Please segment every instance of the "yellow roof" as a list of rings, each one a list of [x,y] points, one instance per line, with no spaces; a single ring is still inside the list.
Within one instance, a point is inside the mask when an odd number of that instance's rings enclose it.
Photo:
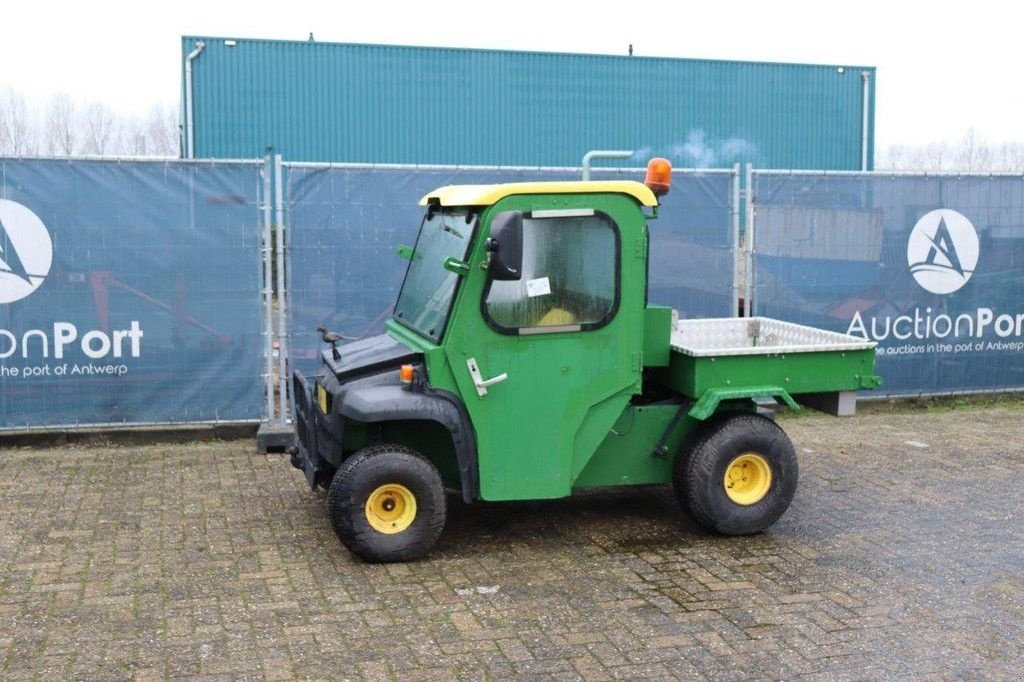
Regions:
[[[651,190],[643,184],[633,181],[566,181],[564,182],[533,182],[486,185],[452,185],[439,188],[423,197],[419,203],[425,206],[429,201],[436,200],[443,206],[489,206],[510,195],[531,194],[565,194],[610,193],[625,194],[634,198],[644,206],[658,206],[657,199]]]

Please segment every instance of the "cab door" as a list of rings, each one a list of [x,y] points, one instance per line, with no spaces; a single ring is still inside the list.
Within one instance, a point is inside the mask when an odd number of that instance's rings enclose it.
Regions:
[[[476,430],[481,498],[488,500],[537,499],[569,495],[574,480],[640,386],[642,330],[646,268],[646,225],[634,199],[619,195],[522,195],[505,198],[483,215],[482,234],[507,220],[510,212],[522,213],[522,262],[519,280],[502,281],[479,267],[476,286],[467,286],[453,322],[446,353]],[[482,250],[477,255],[483,266],[488,255]]]

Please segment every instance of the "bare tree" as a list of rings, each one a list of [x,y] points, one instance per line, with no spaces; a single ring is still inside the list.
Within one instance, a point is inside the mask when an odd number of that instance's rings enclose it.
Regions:
[[[971,128],[966,133],[957,150],[954,161],[956,169],[967,171],[983,171],[992,169],[994,158],[991,147],[976,133],[975,129]]]
[[[922,160],[921,169],[939,171],[946,170],[950,160],[950,151],[946,142],[942,142],[931,143],[924,147],[922,154]]]
[[[907,149],[904,145],[897,144],[889,147],[882,153],[878,155],[880,159],[876,164],[876,170],[886,170],[893,171],[905,169]]]
[[[1024,143],[1018,142],[1009,142],[1001,145],[998,149],[996,155],[997,159],[996,164],[997,169],[1002,171],[1009,172],[1024,173]]]
[[[65,93],[60,93],[51,99],[48,109],[46,127],[46,149],[49,154],[54,155],[73,156],[76,152],[79,145],[75,106],[70,96]]]
[[[129,117],[122,119],[117,127],[117,136],[113,146],[115,154],[127,156],[149,156],[149,146],[146,129],[146,122],[138,116]]]
[[[34,128],[23,96],[12,89],[8,89],[0,101],[0,155],[23,156],[34,155],[38,153],[38,137]]]
[[[13,155],[13,136],[12,131],[10,106],[8,100],[15,95],[12,90],[8,90],[5,97],[0,102],[0,156]]]
[[[156,105],[151,109],[146,125],[147,147],[149,154],[164,156],[179,156],[179,125],[178,116],[175,108],[167,105]]]
[[[84,145],[85,153],[89,155],[101,156],[111,153],[111,145],[117,124],[113,114],[107,106],[99,102],[92,102],[86,108],[83,119]]]
[[[43,111],[30,109],[21,93],[10,89],[0,90],[0,155],[15,156],[32,156],[41,153],[71,157],[81,154],[104,156],[116,155],[135,156],[179,156],[180,134],[177,107],[165,104],[155,105],[146,116],[120,116],[101,102],[90,102],[82,110],[68,94],[63,93],[53,96]]]
[[[908,147],[903,159],[903,166],[898,170],[911,171],[920,171],[937,170],[939,169],[930,164],[926,158],[925,147],[915,145]]]
[[[876,157],[876,169],[881,170],[929,172],[950,171],[997,172],[1024,173],[1024,142],[1008,142],[997,145],[991,145],[981,138],[974,129],[969,129],[957,145],[951,146],[944,142],[938,142],[925,145],[895,145],[880,149]]]

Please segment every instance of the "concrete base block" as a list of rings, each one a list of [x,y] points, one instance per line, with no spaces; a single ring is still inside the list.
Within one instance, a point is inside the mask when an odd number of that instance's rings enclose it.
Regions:
[[[855,391],[836,392],[812,394],[801,394],[798,399],[801,404],[835,416],[851,416],[855,415],[857,395]]]
[[[295,432],[294,427],[286,424],[265,424],[260,425],[256,436],[257,444],[257,451],[266,453],[269,452],[282,452],[292,445],[295,440]]]

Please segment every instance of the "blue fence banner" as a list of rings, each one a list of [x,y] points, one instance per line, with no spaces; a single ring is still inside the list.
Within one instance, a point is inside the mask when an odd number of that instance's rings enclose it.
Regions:
[[[286,167],[288,266],[289,357],[293,366],[308,372],[318,365],[319,338],[314,330],[321,324],[348,336],[362,337],[378,333],[390,315],[408,263],[395,254],[398,244],[414,245],[423,213],[419,198],[443,185],[579,179],[578,169],[541,169],[309,166],[298,164]],[[732,189],[735,175],[727,172],[675,172],[670,193],[663,198],[658,219],[651,222],[649,301],[675,307],[682,317],[727,316],[733,314],[733,286]],[[641,170],[592,170],[592,180],[644,179]]]
[[[260,231],[261,165],[257,162],[102,161],[34,159],[0,159],[0,429],[95,425],[260,420],[263,394]]]
[[[888,175],[880,173],[831,174],[755,172],[753,176],[754,225],[753,268],[754,310],[758,314],[854,334],[878,342],[878,372],[885,379],[885,395],[923,395],[1024,389],[1024,178],[1017,176]]]

